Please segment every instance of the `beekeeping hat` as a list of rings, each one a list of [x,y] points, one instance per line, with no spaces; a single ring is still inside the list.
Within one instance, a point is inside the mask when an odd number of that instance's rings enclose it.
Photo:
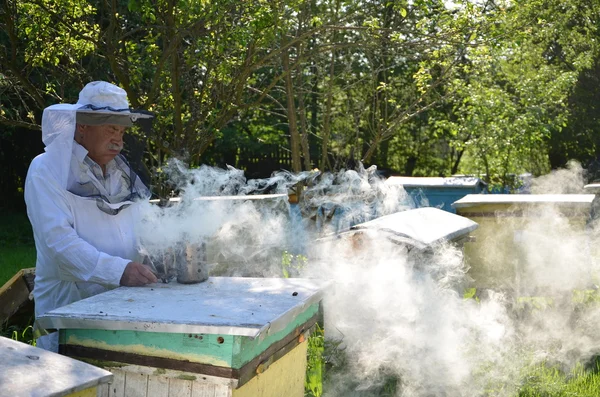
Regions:
[[[46,153],[53,158],[52,164],[55,166],[52,171],[60,185],[65,189],[67,185],[68,175],[76,124],[98,125],[105,124],[112,124],[130,126],[138,119],[153,117],[152,113],[130,109],[125,90],[113,84],[103,81],[95,81],[88,84],[81,90],[77,104],[57,104],[45,108],[42,117],[42,138]]]
[[[80,93],[77,104],[82,106],[76,109],[76,120],[77,124],[97,125],[106,124],[114,124],[129,127],[133,125],[133,122],[140,118],[149,118],[153,116],[140,111],[133,111],[130,109],[125,90],[115,85],[102,81],[98,81],[87,84]]]

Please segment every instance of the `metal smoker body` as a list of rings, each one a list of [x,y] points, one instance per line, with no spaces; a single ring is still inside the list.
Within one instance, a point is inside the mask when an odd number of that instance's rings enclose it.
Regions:
[[[191,284],[205,281],[208,277],[206,249],[206,244],[203,242],[198,244],[190,243],[184,243],[177,254],[175,260],[175,264],[177,271],[177,282],[184,284]]]

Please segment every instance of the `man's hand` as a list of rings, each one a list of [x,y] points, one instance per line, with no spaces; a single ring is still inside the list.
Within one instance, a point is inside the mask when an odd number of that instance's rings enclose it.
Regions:
[[[157,282],[157,278],[150,269],[149,267],[137,262],[130,262],[126,267],[124,271],[120,280],[120,286],[140,286],[148,284]]]

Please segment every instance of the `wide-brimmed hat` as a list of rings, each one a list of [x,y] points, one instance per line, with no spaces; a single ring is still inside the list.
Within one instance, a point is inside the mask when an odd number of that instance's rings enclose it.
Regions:
[[[81,91],[76,105],[79,105],[76,110],[77,123],[90,125],[113,124],[127,126],[132,126],[135,121],[139,119],[154,117],[151,113],[138,110],[132,110],[129,106],[126,91],[116,85],[103,81],[95,81],[87,84]]]
[[[152,118],[153,114],[148,112],[130,109],[125,90],[113,84],[102,81],[96,81],[87,84],[81,91],[77,103],[73,104],[64,103],[52,105],[44,109],[42,119],[42,140],[45,145],[46,155],[51,158],[52,170],[60,186],[66,189],[69,173],[73,142],[77,123],[90,125],[111,124],[130,126],[134,121],[144,118]]]

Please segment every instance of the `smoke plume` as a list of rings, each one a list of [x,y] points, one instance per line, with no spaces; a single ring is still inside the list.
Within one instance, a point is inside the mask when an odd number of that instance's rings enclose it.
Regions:
[[[204,166],[190,171],[175,161],[169,168],[172,183],[177,187],[181,201],[171,206],[148,205],[140,231],[145,250],[159,256],[181,241],[206,244],[207,260],[213,275],[279,277],[283,275],[330,280],[324,303],[325,331],[330,348],[327,352],[328,370],[324,387],[326,397],[392,395],[409,397],[440,396],[515,395],[524,369],[542,361],[566,368],[597,353],[600,316],[591,301],[595,295],[597,275],[592,225],[574,217],[572,211],[554,207],[533,208],[520,216],[518,230],[512,230],[510,247],[489,240],[466,244],[490,244],[488,252],[496,258],[511,258],[505,279],[484,287],[469,269],[483,264],[470,262],[458,245],[444,241],[420,253],[395,244],[380,233],[344,234],[351,226],[384,215],[410,209],[411,201],[401,187],[385,185],[374,168],[328,174],[309,172],[298,174],[280,172],[267,179],[246,180],[242,171],[231,168],[224,170]],[[532,190],[537,193],[580,193],[583,185],[583,169],[574,163],[567,168],[533,181]],[[290,206],[287,195],[301,183],[303,187],[300,204]],[[261,200],[205,199],[220,196],[243,196],[269,193]],[[292,265],[283,265],[286,254],[294,258]]]

